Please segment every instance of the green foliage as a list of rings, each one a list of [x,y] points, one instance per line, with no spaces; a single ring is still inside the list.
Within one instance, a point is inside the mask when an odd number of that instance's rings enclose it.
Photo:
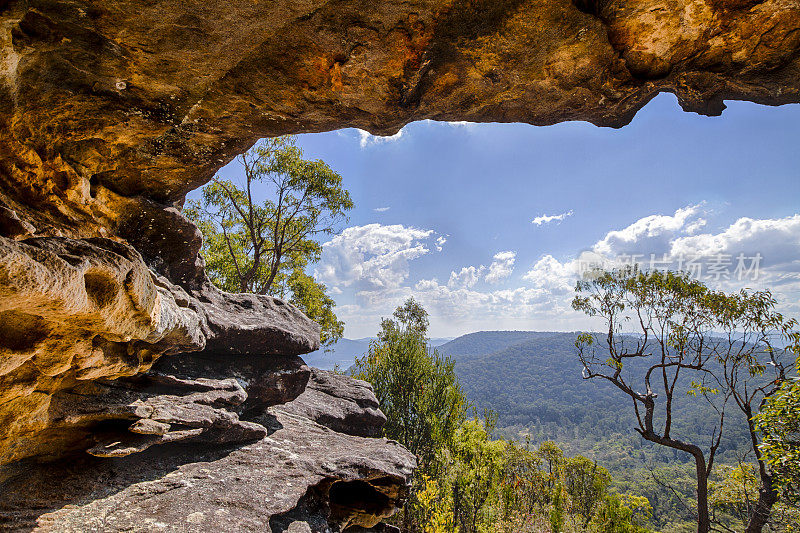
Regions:
[[[344,334],[344,323],[338,319],[334,312],[335,304],[334,300],[327,294],[325,286],[319,283],[311,276],[302,270],[294,270],[289,277],[287,283],[288,290],[291,295],[289,301],[300,309],[311,319],[318,323],[321,328],[321,344],[326,345],[334,344]]]
[[[792,505],[800,505],[800,379],[795,378],[782,384],[779,390],[767,400],[765,406],[756,418],[757,427],[763,436],[761,450],[765,459],[772,469],[783,498]],[[800,358],[797,365],[800,367]]]
[[[411,497],[397,523],[406,531],[477,533],[568,532],[588,531],[587,527],[611,492],[612,479],[608,471],[585,457],[567,457],[555,442],[544,442],[533,452],[526,446],[491,437],[498,417],[486,410],[482,419],[466,417],[468,404],[455,374],[452,360],[427,346],[427,312],[411,298],[388,319],[383,319],[380,330],[368,353],[356,362],[355,376],[371,382],[387,419],[384,435],[399,441],[419,457],[419,465]],[[633,527],[647,520],[649,505],[644,497],[625,496],[627,519],[617,517],[617,522]]]
[[[534,451],[511,442],[492,439],[485,422],[467,419],[455,433],[452,448],[442,449],[437,456],[437,474],[431,477],[426,476],[418,500],[419,523],[423,531],[474,533],[535,531],[540,532],[581,532],[594,530],[644,532],[652,509],[646,497],[631,495],[618,495],[610,489],[612,480],[607,470],[584,457],[566,457],[554,443],[546,443]],[[609,510],[608,498],[617,504]]]
[[[608,469],[614,479],[611,490],[648,497],[653,507],[653,515],[649,523],[660,531],[671,531],[685,523],[693,521],[695,465],[690,458],[674,450],[643,441],[639,435],[629,430],[637,423],[630,400],[609,383],[581,379],[581,366],[574,356],[575,333],[541,332],[482,332],[468,335],[441,346],[440,350],[456,358],[455,370],[469,400],[477,405],[495,410],[498,415],[496,434],[507,439],[538,444],[548,440],[555,441],[566,455],[585,455]],[[672,432],[706,442],[711,440],[714,428],[707,421],[718,415],[712,406],[701,397],[693,398],[684,393],[691,388],[691,376],[680,380],[673,404]],[[740,416],[728,416],[716,460],[721,464],[736,464],[752,447],[746,418]],[[635,359],[626,363],[625,373],[639,374],[647,369],[647,360]],[[759,386],[771,384],[769,371],[750,383]],[[636,338],[625,338],[625,343],[635,343]],[[502,349],[486,353],[496,347]]]
[[[733,529],[745,529],[759,497],[760,480],[757,466],[749,463],[741,463],[736,465],[721,465],[718,473],[719,477],[711,485],[711,500],[712,507],[723,521],[730,523]],[[773,507],[768,525],[769,531],[792,532],[800,531],[800,511],[789,498],[785,498]]]
[[[424,532],[431,533],[448,533],[456,530],[454,521],[452,493],[442,482],[433,477],[423,474],[421,478],[422,489],[417,493],[419,525]]]
[[[575,511],[583,517],[583,526],[586,527],[594,514],[597,506],[607,492],[612,479],[608,471],[594,462],[581,456],[564,460],[562,468],[562,476],[565,490],[570,496]]]
[[[227,291],[277,295],[289,300],[322,326],[322,342],[326,345],[333,343],[343,335],[343,323],[335,317],[333,300],[326,295],[325,288],[305,272],[308,264],[320,260],[321,247],[317,239],[320,235],[332,234],[336,225],[346,219],[345,213],[354,206],[349,194],[342,186],[342,178],[324,162],[307,160],[291,135],[264,140],[238,158],[244,170],[244,183],[236,183],[218,177],[202,189],[201,200],[189,202],[186,215],[197,224],[204,237],[202,251],[208,276],[217,286]],[[266,198],[260,201],[255,197],[261,185],[266,185],[269,190]]]
[[[777,302],[768,291],[742,291],[731,294],[712,290],[684,273],[654,271],[648,272],[628,268],[610,272],[599,271],[577,284],[573,308],[604,321],[607,332],[604,343],[590,334],[580,334],[575,344],[585,379],[599,378],[611,384],[630,399],[636,415],[636,430],[645,440],[691,455],[697,466],[696,511],[699,532],[711,531],[711,517],[708,504],[708,483],[721,446],[724,425],[731,416],[730,402],[736,409],[733,414],[746,423],[751,439],[751,450],[760,462],[759,434],[752,422],[753,414],[786,378],[786,355],[800,351],[795,320],[786,320],[775,308]],[[691,384],[686,392],[689,397],[705,400],[717,413],[707,422],[714,426],[711,440],[706,445],[693,434],[679,434],[673,430],[674,403],[687,378]],[[751,523],[760,530],[760,517],[770,514],[772,503],[763,502],[760,507],[749,509]],[[763,471],[760,480],[762,491],[773,493],[773,479]],[[637,372],[631,372],[630,365],[644,361],[646,365]],[[622,335],[633,328],[636,334]],[[779,346],[781,342],[788,342],[789,348]]]
[[[453,362],[435,350],[430,350],[427,341],[427,312],[410,299],[394,313],[395,319],[383,319],[377,340],[370,344],[369,352],[356,361],[354,376],[372,384],[383,411],[388,418],[383,431],[387,438],[397,440],[419,458],[422,473],[426,473],[433,460],[437,450],[447,445],[466,415],[467,404],[453,369]]]
[[[710,484],[710,502],[715,511],[729,515],[738,522],[741,527],[745,527],[754,504],[758,497],[759,479],[755,468],[752,464],[745,463],[734,466],[728,465],[720,465],[718,474],[723,478]]]
[[[456,431],[453,442],[446,459],[450,467],[446,477],[450,479],[452,486],[454,514],[459,531],[466,533],[473,533],[484,529],[480,526],[486,523],[492,512],[492,503],[497,497],[506,443],[498,440],[491,440],[483,423],[476,420],[466,420]]]
[[[602,503],[592,519],[591,530],[598,533],[642,533],[648,530],[640,523],[649,517],[650,509],[649,502],[643,497],[625,495],[621,496],[615,493],[604,494]]]

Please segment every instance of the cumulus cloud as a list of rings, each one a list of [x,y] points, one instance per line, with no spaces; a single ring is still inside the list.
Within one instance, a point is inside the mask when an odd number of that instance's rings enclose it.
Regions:
[[[615,268],[634,261],[644,268],[666,268],[687,271],[694,277],[721,289],[731,290],[746,286],[760,288],[783,286],[783,291],[800,280],[800,214],[774,219],[757,219],[743,217],[716,232],[700,232],[708,223],[700,216],[702,204],[678,209],[673,216],[655,215],[642,218],[622,230],[609,232],[606,237],[592,247],[595,262],[606,268]]]
[[[486,268],[482,265],[479,267],[471,266],[462,268],[459,273],[451,272],[447,285],[450,288],[471,288],[478,282],[482,273]]]
[[[519,258],[514,251],[500,251],[493,256],[490,264],[473,265],[431,273],[426,280],[414,275],[414,260],[441,250],[448,238],[431,230],[398,225],[373,224],[348,228],[323,246],[323,256],[315,273],[318,279],[327,284],[342,306],[337,307],[337,313],[347,324],[349,334],[373,335],[381,316],[387,316],[410,295],[427,307],[438,335],[481,329],[576,329],[592,327],[585,316],[572,310],[570,306],[576,281],[588,265],[601,263],[606,259],[642,254],[639,260],[646,266],[651,254],[662,255],[676,267],[675,258],[679,256],[711,256],[726,254],[731,256],[733,271],[738,253],[763,255],[762,272],[757,280],[709,280],[704,269],[701,280],[717,288],[734,291],[740,287],[772,288],[782,310],[793,315],[800,313],[800,224],[800,214],[774,219],[741,218],[727,226],[712,230],[703,216],[706,212],[703,204],[685,206],[671,214],[656,214],[643,217],[620,229],[614,229],[577,256],[559,257],[546,253],[538,257],[517,282],[513,276]],[[483,286],[509,279],[507,288]]]
[[[553,222],[559,223],[568,217],[573,215],[573,211],[572,210],[556,215],[542,215],[535,217],[532,221],[533,224],[539,226]]]
[[[472,320],[483,324],[482,328],[486,328],[486,321],[498,321],[517,320],[521,324],[554,311],[569,312],[568,302],[562,300],[554,300],[548,291],[533,287],[521,287],[490,291],[483,291],[464,286],[457,286],[451,283],[441,284],[435,279],[417,281],[412,294],[428,309],[432,316],[441,320],[461,322]]]
[[[493,261],[489,267],[488,272],[485,277],[485,281],[488,283],[494,284],[508,277],[512,274],[514,265],[516,258],[516,252],[512,251],[505,251],[494,254]]]
[[[538,288],[558,292],[571,291],[573,287],[578,274],[576,266],[576,261],[569,261],[562,263],[549,254],[539,259],[535,264],[522,278],[531,283]]]
[[[560,261],[551,255],[542,256],[522,278],[534,287],[548,293],[556,301],[560,294],[565,300],[571,297],[575,282],[592,264],[614,269],[635,260],[644,268],[666,268],[687,270],[695,277],[716,288],[732,290],[745,286],[753,288],[778,288],[783,293],[800,291],[800,215],[774,219],[741,218],[718,232],[696,233],[706,225],[706,220],[697,216],[703,211],[701,204],[678,209],[674,215],[653,215],[642,218],[623,229],[612,231],[586,251],[571,259]],[[758,255],[757,270],[742,274],[736,268],[750,269]],[[692,257],[698,262],[692,268],[688,262]]]
[[[403,128],[393,135],[389,136],[380,136],[374,135],[364,130],[358,129],[359,137],[360,135],[359,144],[362,149],[372,145],[395,142],[401,139],[405,133]]]
[[[800,214],[776,219],[755,219],[744,217],[739,219],[718,234],[707,233],[676,238],[671,244],[670,251],[673,256],[682,255],[712,256],[720,254],[729,255],[760,253],[772,268],[784,266],[794,270],[800,257]]]
[[[433,230],[426,230],[400,225],[383,225],[375,223],[363,226],[356,226],[348,228],[323,245],[322,257],[315,271],[315,277],[322,282],[335,287],[352,287],[361,291],[397,289],[409,276],[409,262],[430,252],[424,242],[433,234]]]
[[[390,207],[376,207],[378,208],[374,208],[373,211],[381,213],[390,210]]]
[[[642,253],[662,253],[668,251],[671,241],[678,235],[685,232],[688,224],[697,222],[697,217],[702,211],[703,203],[678,209],[673,215],[651,215],[640,219],[623,229],[611,231],[601,240],[592,247],[595,252],[606,255],[612,255]]]
[[[707,225],[707,220],[703,218],[699,218],[686,226],[685,231],[686,235],[692,235],[698,232]]]

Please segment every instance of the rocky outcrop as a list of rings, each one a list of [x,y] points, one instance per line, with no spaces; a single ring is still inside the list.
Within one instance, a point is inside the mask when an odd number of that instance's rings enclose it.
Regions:
[[[262,388],[262,384],[240,386],[242,371],[238,380],[188,379],[152,372],[138,379],[106,384],[83,402],[75,400],[78,391],[71,391],[73,405],[63,411],[71,424],[105,421],[93,434],[102,440],[85,455],[64,463],[27,464],[0,486],[0,529],[14,531],[84,532],[89,531],[184,531],[191,530],[227,532],[256,531],[340,531],[353,527],[372,528],[404,502],[415,462],[411,455],[396,443],[382,439],[359,437],[363,433],[375,434],[384,420],[379,416],[352,415],[349,426],[322,415],[300,414],[295,402],[306,404],[302,385],[312,376],[308,390],[323,391],[334,381],[359,392],[356,401],[374,403],[368,384],[320,371],[311,372],[296,357],[271,373],[284,383],[278,388],[298,397],[284,405],[264,407],[277,398],[262,402],[253,400],[244,390]],[[321,405],[343,401],[342,391],[337,389],[337,397],[315,398]],[[258,366],[258,373],[249,375],[256,382],[264,368]],[[249,409],[239,409],[251,400]]]
[[[352,435],[367,437],[377,436],[387,417],[379,410],[379,405],[369,384],[337,374],[312,368],[312,378],[304,392],[295,400],[280,408],[286,412],[312,419],[336,431]]]
[[[19,241],[0,236],[0,465],[28,457],[53,457],[64,453],[66,443],[49,435],[61,416],[52,401],[58,391],[84,389],[89,382],[137,375],[148,370],[161,355],[217,348],[228,343],[243,354],[298,354],[314,350],[319,344],[319,327],[289,304],[266,296],[225,294],[207,283],[189,292],[150,271],[138,252],[129,245],[102,238],[77,240],[61,237],[30,238]]]

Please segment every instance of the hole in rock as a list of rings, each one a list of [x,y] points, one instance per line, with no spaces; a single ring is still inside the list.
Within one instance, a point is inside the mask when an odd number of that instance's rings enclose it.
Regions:
[[[90,190],[90,197],[95,198],[97,194],[97,187],[99,183],[99,179],[96,174],[91,176],[89,180]]]
[[[100,308],[106,307],[112,303],[119,289],[116,280],[112,279],[108,274],[98,271],[89,271],[84,275],[85,289],[90,300],[94,305]]]
[[[584,13],[595,16],[599,15],[602,8],[602,4],[603,0],[573,0],[573,5],[579,10]]]
[[[348,510],[354,510],[371,514],[376,515],[380,514],[391,507],[390,499],[384,494],[378,491],[370,484],[360,480],[355,481],[337,481],[331,487],[329,493],[329,498],[332,514],[339,514]]]
[[[3,348],[14,351],[26,351],[31,350],[37,346],[49,333],[49,329],[44,320],[40,317],[15,311],[5,311],[0,313],[0,348]]]

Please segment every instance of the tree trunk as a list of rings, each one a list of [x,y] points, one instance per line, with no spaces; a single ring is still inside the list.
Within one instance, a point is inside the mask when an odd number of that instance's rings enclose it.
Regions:
[[[773,485],[771,476],[762,473],[761,480],[762,484],[759,490],[759,498],[751,516],[747,527],[744,533],[761,533],[762,529],[767,523],[769,519],[773,505],[778,501],[778,494]]]
[[[697,528],[698,533],[709,533],[711,528],[708,501],[708,478],[706,470],[705,458],[702,454],[695,454],[697,482]]]

